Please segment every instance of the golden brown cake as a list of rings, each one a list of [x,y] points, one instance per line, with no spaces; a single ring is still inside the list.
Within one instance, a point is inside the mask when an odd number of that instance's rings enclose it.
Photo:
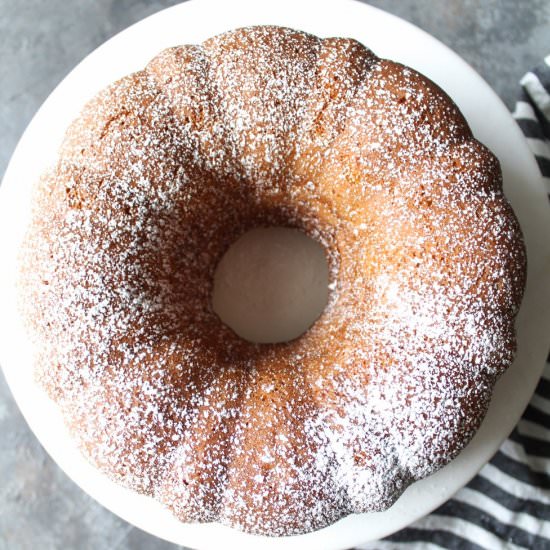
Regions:
[[[143,70],[119,80],[94,98],[68,130],[55,167],[42,178],[35,195],[33,218],[22,249],[21,302],[37,352],[36,377],[59,406],[84,455],[112,480],[161,501],[183,522],[218,522],[250,532],[278,536],[314,531],[350,513],[386,510],[412,481],[423,478],[449,462],[468,443],[484,417],[496,379],[511,363],[515,348],[514,322],[525,283],[525,254],[519,226],[503,193],[498,160],[474,137],[457,107],[436,85],[412,69],[378,57],[353,39],[320,38],[283,27],[252,27],[221,34],[201,44],[165,49]],[[329,305],[313,327],[300,338],[284,344],[252,344],[237,337],[213,312],[210,298],[214,269],[225,251],[241,234],[256,226],[285,226],[299,229],[324,245],[331,271]]]

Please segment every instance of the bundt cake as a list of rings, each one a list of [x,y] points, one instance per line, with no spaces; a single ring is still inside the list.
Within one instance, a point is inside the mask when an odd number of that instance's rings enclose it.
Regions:
[[[197,45],[173,47],[160,53],[145,68],[114,83],[90,101],[67,132],[56,163],[36,187],[31,221],[21,251],[19,300],[36,353],[36,378],[58,405],[83,454],[101,471],[121,485],[155,497],[184,522],[219,522],[248,532],[279,536],[320,529],[348,514],[383,510],[392,505],[408,485],[447,464],[469,442],[485,415],[496,379],[512,363],[515,347],[514,320],[523,294],[526,259],[520,228],[503,192],[499,162],[473,135],[457,107],[435,84],[414,70],[378,57],[353,39],[321,38],[286,28],[262,26],[229,31]],[[251,228],[269,226],[295,227],[324,245],[330,270],[330,301],[318,321],[301,337],[282,344],[254,344],[237,337],[213,312],[210,299],[215,266],[232,242]]]

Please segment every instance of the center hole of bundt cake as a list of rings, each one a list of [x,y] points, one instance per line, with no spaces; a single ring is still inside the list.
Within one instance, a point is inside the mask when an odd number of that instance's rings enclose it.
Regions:
[[[323,246],[299,230],[283,227],[253,228],[232,244],[220,261],[215,271],[212,299],[212,307],[222,321],[241,337],[254,343],[274,343],[290,341],[305,333],[322,313],[328,301],[329,270]]]

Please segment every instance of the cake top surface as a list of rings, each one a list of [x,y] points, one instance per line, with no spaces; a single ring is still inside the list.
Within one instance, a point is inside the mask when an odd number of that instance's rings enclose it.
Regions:
[[[129,487],[155,495],[185,520],[219,520],[246,530],[281,535],[316,529],[348,513],[386,508],[412,480],[424,477],[450,460],[469,441],[486,411],[495,379],[512,360],[515,345],[513,325],[524,284],[524,251],[517,222],[503,195],[498,161],[475,139],[455,105],[437,86],[411,69],[377,57],[354,40],[318,38],[289,29],[258,27],[226,33],[197,46],[183,46],[163,51],[146,68],[115,83],[91,101],[68,131],[57,165],[43,179],[36,195],[34,219],[23,252],[23,305],[39,348],[38,377],[61,407],[85,454],[102,470]],[[331,298],[325,313],[303,337],[283,345],[255,345],[242,341],[220,323],[210,307],[211,277],[218,260],[234,239],[252,226],[283,225],[298,228],[325,245],[331,269]]]

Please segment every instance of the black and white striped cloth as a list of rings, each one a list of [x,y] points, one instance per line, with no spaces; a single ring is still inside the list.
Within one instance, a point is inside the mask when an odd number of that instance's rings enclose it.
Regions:
[[[405,549],[409,550],[432,549],[474,550],[483,549],[517,549],[550,550],[550,356],[532,399],[517,426],[492,459],[468,485],[430,515],[383,540],[357,547],[364,550]],[[539,166],[550,198],[550,55],[541,63],[521,79],[521,94],[513,114],[525,136]]]

